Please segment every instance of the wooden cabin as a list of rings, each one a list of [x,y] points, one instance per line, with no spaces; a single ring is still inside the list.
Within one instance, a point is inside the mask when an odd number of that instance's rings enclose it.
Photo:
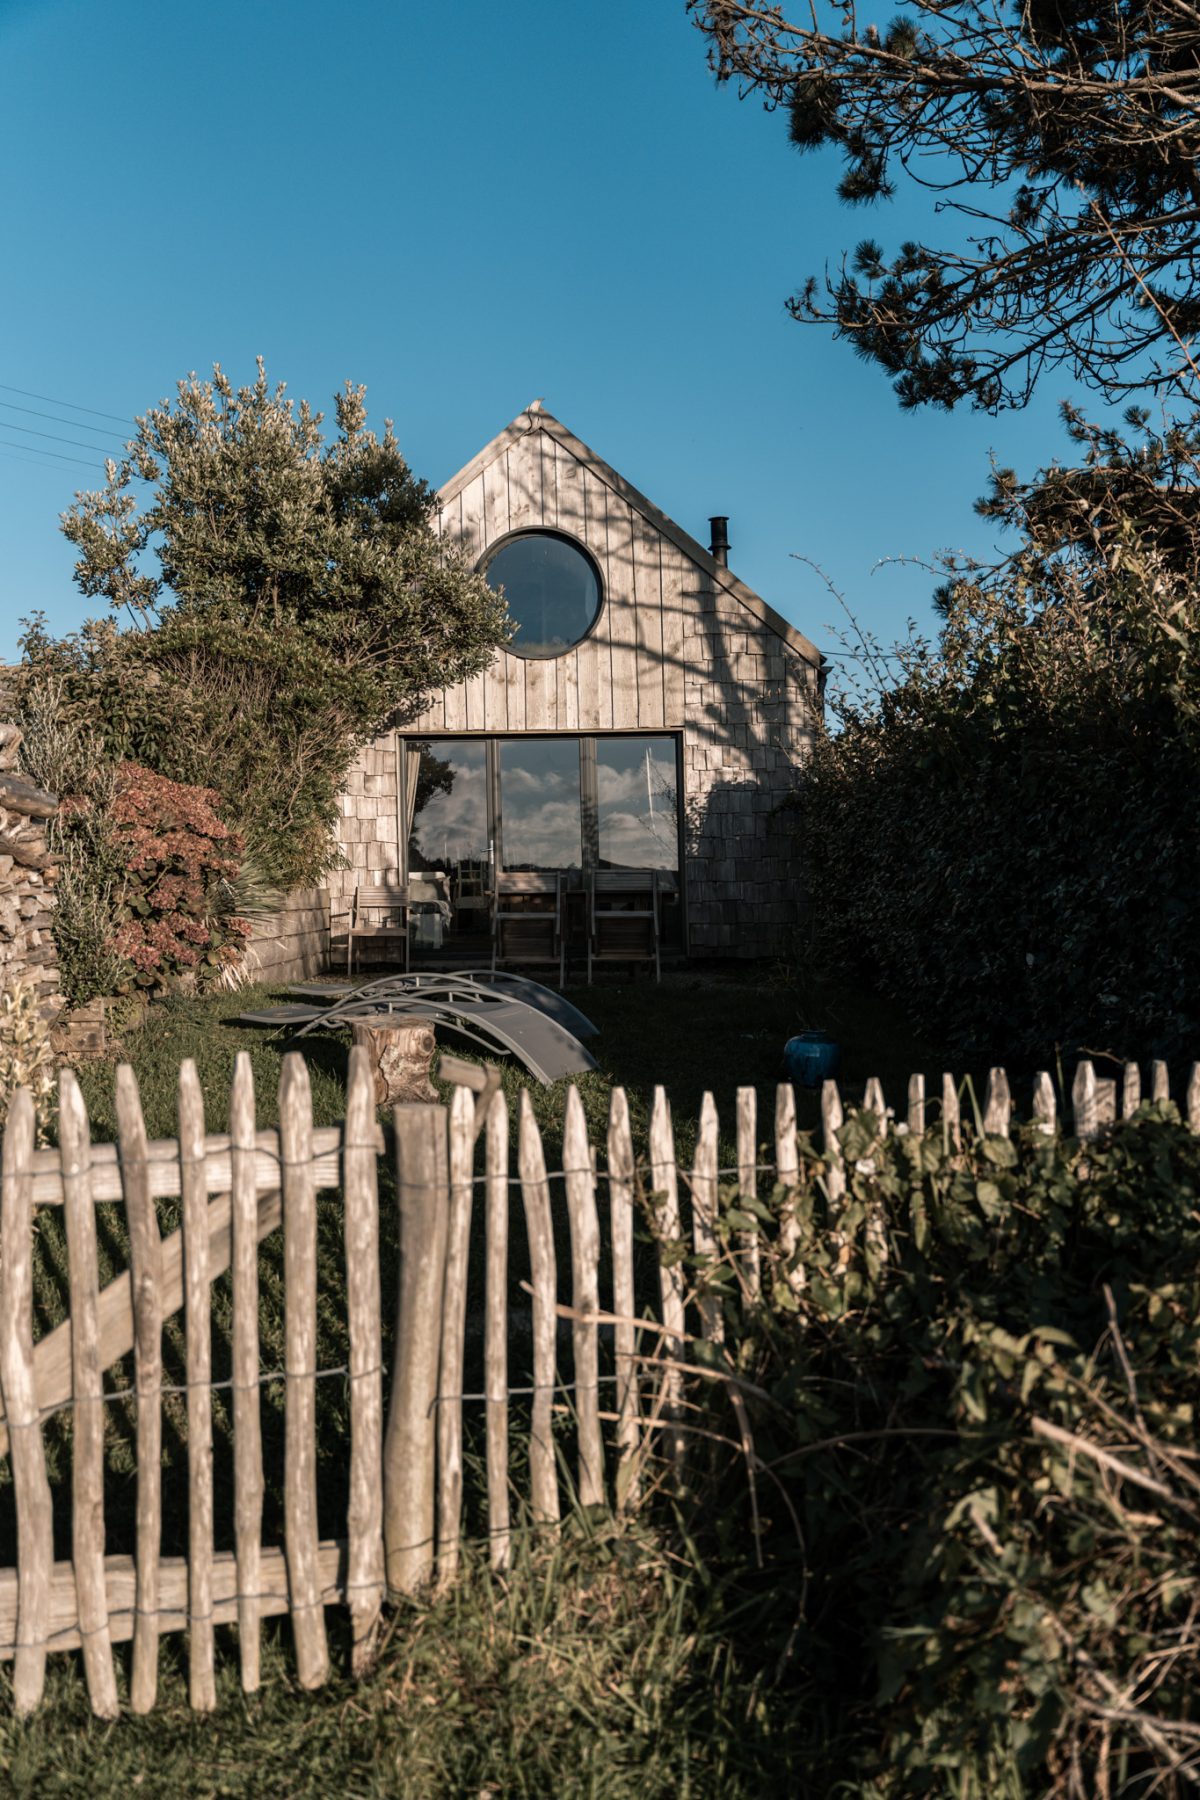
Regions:
[[[440,492],[439,531],[466,551],[505,593],[516,635],[481,676],[429,696],[419,715],[364,751],[343,795],[341,841],[348,867],[335,876],[335,913],[357,885],[397,884],[411,896],[413,956],[433,952],[444,963],[487,953],[498,903],[515,888],[556,890],[569,952],[583,947],[589,894],[618,871],[643,871],[654,891],[665,955],[761,957],[778,951],[797,919],[799,852],[793,820],[779,810],[794,790],[820,710],[822,657],[814,645],[728,569],[724,519],[714,520],[707,550],[536,402],[488,444]]]

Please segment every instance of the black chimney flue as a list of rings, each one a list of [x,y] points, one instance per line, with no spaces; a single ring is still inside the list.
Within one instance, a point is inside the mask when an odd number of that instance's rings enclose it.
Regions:
[[[728,535],[728,517],[724,515],[710,517],[710,554],[717,563],[724,567],[728,566],[729,540]]]

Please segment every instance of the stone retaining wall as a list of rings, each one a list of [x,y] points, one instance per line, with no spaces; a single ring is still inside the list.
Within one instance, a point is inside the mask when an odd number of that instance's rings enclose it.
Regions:
[[[256,980],[282,983],[313,978],[328,973],[330,941],[330,894],[325,888],[292,891],[272,919],[256,924],[247,947],[247,956]]]
[[[17,769],[22,734],[16,726],[3,721],[0,725],[0,986],[7,988],[24,979],[36,989],[44,1016],[53,1021],[62,1009],[57,956],[51,930],[56,865],[46,848],[46,823],[58,809],[57,798],[42,791]]]

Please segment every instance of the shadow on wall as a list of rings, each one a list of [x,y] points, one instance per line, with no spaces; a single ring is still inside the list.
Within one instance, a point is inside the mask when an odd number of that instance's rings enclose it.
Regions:
[[[802,903],[801,856],[797,814],[788,794],[765,790],[760,781],[750,777],[739,780],[720,780],[709,788],[704,798],[689,805],[685,817],[684,846],[690,945],[693,953],[752,959],[780,954],[798,924]]]

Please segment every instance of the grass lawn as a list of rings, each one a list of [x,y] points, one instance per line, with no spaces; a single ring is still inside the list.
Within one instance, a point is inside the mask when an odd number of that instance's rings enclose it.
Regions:
[[[712,972],[670,974],[659,986],[648,981],[567,988],[567,997],[597,1024],[600,1036],[590,1045],[600,1067],[578,1081],[593,1132],[603,1132],[612,1087],[622,1084],[628,1092],[635,1137],[643,1147],[654,1085],[664,1085],[671,1103],[681,1148],[690,1150],[702,1095],[712,1089],[731,1150],[735,1091],[740,1084],[758,1088],[760,1135],[770,1138],[782,1048],[789,1036],[811,1024],[828,1025],[843,1047],[840,1079],[847,1098],[859,1098],[868,1076],[881,1077],[889,1102],[902,1107],[908,1076],[915,1068],[940,1076],[940,1065],[914,1037],[900,1014],[866,993],[807,991],[803,1009],[784,974],[734,966]],[[234,1054],[244,1048],[252,1056],[262,1124],[273,1122],[281,1056],[289,1047],[302,1047],[310,1066],[317,1123],[332,1123],[341,1117],[348,1034],[304,1039],[298,1046],[261,1028],[235,1026],[236,1015],[280,998],[279,989],[257,988],[201,1000],[176,997],[153,1008],[144,1027],[130,1035],[123,1052],[137,1073],[150,1134],[173,1135],[176,1071],[182,1057],[196,1060],[213,1130],[224,1130]],[[514,1062],[504,1063],[504,1085],[511,1102],[527,1084],[549,1149],[559,1138],[567,1083],[539,1086]],[[97,1137],[115,1137],[112,1066],[98,1061],[80,1072]],[[816,1096],[798,1091],[801,1124],[817,1124]]]
[[[239,1692],[231,1628],[218,1631],[218,1711],[206,1717],[188,1711],[183,1637],[163,1639],[159,1703],[152,1714],[103,1726],[91,1718],[77,1658],[52,1660],[45,1702],[30,1722],[0,1718],[0,1791],[19,1800],[112,1795],[324,1797],[348,1800],[585,1796],[592,1800],[752,1799],[807,1791],[793,1701],[765,1690],[757,1671],[742,1666],[724,1631],[720,1606],[699,1577],[648,1533],[619,1539],[572,1536],[555,1545],[524,1544],[511,1577],[502,1583],[472,1558],[457,1588],[433,1607],[407,1607],[394,1614],[375,1675],[357,1684],[339,1675],[314,1694],[295,1686],[286,1627],[264,1630],[263,1686],[255,1697]],[[328,1615],[335,1666],[345,1667],[347,1653],[333,1612]]]
[[[150,1718],[103,1727],[91,1722],[78,1657],[52,1660],[47,1702],[32,1723],[0,1722],[0,1792],[26,1796],[142,1793],[312,1795],[755,1795],[805,1791],[802,1744],[813,1742],[813,1720],[801,1730],[790,1698],[769,1686],[750,1649],[737,1652],[721,1598],[676,1532],[617,1536],[577,1520],[550,1543],[519,1535],[518,1565],[506,1583],[475,1566],[451,1597],[396,1614],[378,1673],[361,1685],[340,1677],[314,1696],[296,1690],[286,1623],[267,1622],[263,1692],[240,1696],[232,1627],[219,1633],[220,1708],[214,1720],[187,1711],[184,1639],[164,1638],[162,1700]],[[900,1103],[909,1070],[929,1064],[900,1021],[867,998],[829,998],[822,1019],[801,1012],[787,982],[761,972],[727,971],[571,991],[599,1026],[598,1071],[579,1081],[595,1140],[602,1142],[612,1086],[627,1087],[636,1137],[644,1140],[654,1084],[664,1084],[673,1104],[681,1161],[690,1155],[701,1094],[711,1087],[723,1115],[726,1156],[731,1158],[734,1088],[748,1082],[758,1087],[762,1138],[770,1137],[782,1043],[805,1023],[829,1023],[842,1040],[844,1090],[856,1098],[867,1075],[881,1075],[889,1099]],[[210,1130],[223,1130],[235,1052],[250,1050],[262,1124],[273,1123],[284,1040],[229,1022],[271,989],[201,1000],[177,998],[158,1005],[122,1049],[137,1074],[150,1136],[173,1136],[176,1069],[190,1055],[199,1067]],[[341,1380],[317,1384],[322,1533],[340,1536],[344,1517],[346,1398]],[[345,1361],[340,1205],[332,1193],[319,1202],[321,1281],[319,1365]],[[132,1406],[108,1407],[108,1549],[131,1549],[135,1492]],[[164,1401],[164,1553],[186,1551],[186,1418],[180,1401]],[[342,1118],[347,1039],[304,1040],[318,1125]],[[39,1331],[65,1316],[65,1261],[59,1215],[40,1214]],[[278,1233],[261,1251],[263,1367],[283,1367],[282,1249]],[[233,1544],[228,1409],[216,1394],[216,1542]],[[106,1061],[80,1071],[96,1139],[114,1137],[113,1064]],[[390,1169],[382,1164],[381,1185],[386,1360],[394,1299],[395,1209]],[[531,1090],[551,1168],[558,1167],[565,1084]],[[282,1384],[263,1388],[264,1453],[269,1478],[282,1469]],[[125,1264],[124,1219],[118,1206],[97,1208],[103,1277]],[[214,1379],[228,1374],[230,1310],[227,1276],[214,1285]],[[68,1426],[63,1416],[47,1431],[54,1486],[69,1485]],[[183,1340],[178,1317],[165,1330],[166,1381],[182,1379]],[[281,1542],[280,1493],[268,1492],[264,1540]],[[524,1269],[523,1231],[514,1217],[512,1275],[515,1306]],[[0,1561],[13,1562],[11,1504],[1,1504]],[[522,1383],[527,1344],[513,1338],[510,1381]],[[339,1616],[329,1614],[337,1669],[347,1666]],[[56,1555],[69,1555],[67,1505],[59,1505]],[[514,1486],[522,1491],[519,1419],[514,1419]],[[515,1101],[522,1072],[506,1064],[505,1087]],[[480,1423],[467,1412],[468,1441],[478,1458]],[[802,1096],[802,1123],[815,1123],[815,1100]],[[468,1344],[468,1387],[478,1347],[477,1329]],[[110,1387],[129,1385],[129,1367],[111,1372]],[[163,1231],[176,1222],[164,1202]]]

